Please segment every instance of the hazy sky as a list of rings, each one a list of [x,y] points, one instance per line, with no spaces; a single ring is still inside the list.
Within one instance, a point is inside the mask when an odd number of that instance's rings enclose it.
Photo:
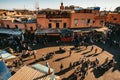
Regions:
[[[64,4],[64,6],[68,6],[73,5],[83,7],[83,8],[90,7],[98,6],[102,8],[100,9],[103,10],[106,8],[106,10],[113,10],[117,7],[120,6],[120,0],[0,0],[0,9],[14,9],[12,8],[19,9],[24,9],[24,8],[33,10],[35,9],[35,5],[37,1],[38,2],[40,9],[49,8],[55,9],[59,9],[60,3],[63,2]]]

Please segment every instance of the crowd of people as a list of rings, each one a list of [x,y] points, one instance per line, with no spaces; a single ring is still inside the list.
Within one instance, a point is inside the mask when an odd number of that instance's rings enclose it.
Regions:
[[[24,56],[30,56],[28,57],[33,56],[35,60],[36,59],[36,55],[35,54],[37,53],[35,49],[34,48],[34,44],[39,46],[40,43],[42,45],[40,45],[42,48],[46,46],[47,42],[48,43],[46,38],[38,39],[40,40],[36,39],[31,42],[24,41],[18,36],[14,36],[16,37],[11,37],[3,39],[0,40],[0,44],[1,46],[6,45],[8,45],[10,47],[8,51],[13,54],[14,54],[18,55],[18,59],[13,61],[13,65],[16,67],[17,67],[24,64],[24,59],[23,61]],[[87,50],[87,48],[90,44],[91,45],[98,43],[105,45],[107,44],[111,47],[118,48],[120,48],[120,37],[118,37],[120,34],[120,29],[118,28],[112,27],[109,25],[108,25],[110,30],[107,34],[99,33],[95,31],[91,31],[91,32],[80,35],[78,35],[78,34],[74,36],[73,42],[70,43],[73,43],[74,47],[77,48],[80,46],[85,46]],[[77,68],[75,68],[75,72],[74,72],[78,77],[78,75],[81,76],[81,80],[83,80],[88,73],[87,71],[91,68],[94,69],[105,69],[109,67],[110,66],[114,66],[115,64],[113,63],[116,63],[114,59],[110,60],[106,59],[105,61],[106,61],[104,65],[99,64],[99,60],[97,57],[95,61],[91,61],[85,56],[83,57],[81,57],[78,61],[74,62],[70,62],[70,69],[72,69],[77,66]],[[55,52],[50,52],[52,53],[49,53],[45,55],[43,53],[42,57],[43,61],[45,61],[51,58],[55,55]],[[62,42],[58,41],[55,41],[56,46],[62,46]],[[62,63],[60,66],[60,70],[63,70],[64,66]],[[72,52],[71,48],[69,51],[69,57],[71,56]],[[94,48],[94,52],[97,53],[98,51],[97,47],[95,50]],[[90,51],[92,51],[94,47],[92,46]],[[102,48],[101,52],[105,51],[104,50],[104,48]],[[62,49],[63,48],[59,47],[60,52]],[[49,65],[47,62],[46,64],[47,68]]]
[[[60,72],[62,72],[63,70],[63,72],[67,70],[68,68],[68,70],[72,70],[73,69],[74,70],[73,74],[76,75],[69,78],[72,80],[73,79],[78,80],[74,78],[76,77],[76,76],[80,78],[80,80],[84,80],[85,78],[88,74],[88,70],[92,71],[90,72],[95,72],[97,69],[97,72],[101,72],[102,75],[106,70],[107,70],[112,67],[115,67],[116,62],[114,58],[110,59],[112,58],[106,57],[106,58],[104,62],[104,63],[101,64],[99,58],[96,57],[94,60],[91,60],[90,57],[89,57],[85,54],[82,56],[78,56],[80,57],[79,60],[75,61],[76,62],[71,62],[70,61],[69,66],[66,70],[64,67],[64,64],[60,64]],[[98,53],[97,48],[94,49],[93,45],[92,47],[91,45],[91,50],[89,51],[96,50],[92,52],[96,52],[94,54]],[[71,50],[69,53],[69,58],[71,54]],[[101,53],[105,50],[101,49]],[[90,56],[93,57],[95,56]],[[73,52],[72,54],[74,54]]]

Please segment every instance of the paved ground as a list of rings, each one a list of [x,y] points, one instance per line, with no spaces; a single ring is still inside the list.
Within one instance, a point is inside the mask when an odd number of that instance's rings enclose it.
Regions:
[[[77,50],[72,50],[72,52],[71,56],[69,56],[69,52],[70,48],[73,48],[73,46],[63,46],[63,48],[67,51],[63,53],[55,54],[51,59],[47,60],[43,61],[41,60],[42,56],[43,55],[44,55],[50,52],[55,52],[59,50],[59,49],[58,45],[57,47],[50,47],[39,49],[37,50],[36,59],[32,58],[34,57],[32,56],[28,58],[24,59],[25,60],[24,64],[27,65],[31,65],[37,63],[42,63],[40,64],[47,65],[45,64],[46,62],[47,61],[48,61],[51,68],[54,68],[57,75],[58,74],[63,80],[63,78],[68,78],[72,73],[73,75],[73,73],[77,66],[72,69],[67,71],[66,69],[69,67],[70,62],[72,62],[72,63],[79,60],[79,58],[84,57],[82,56],[87,56],[87,60],[89,57],[90,61],[94,61],[97,57],[100,62],[100,65],[104,63],[105,60],[108,56],[109,60],[113,58],[111,57],[114,57],[114,55],[113,55],[105,50],[105,51],[101,53],[101,48],[95,45],[93,45],[94,47],[92,51],[89,50],[91,50],[91,46],[88,46],[87,49],[83,46],[82,46]],[[119,77],[120,73],[119,70],[116,69],[115,71],[113,67],[111,68],[105,72],[100,76],[98,77],[94,76],[100,73],[95,73],[95,75],[93,71],[92,73],[92,69],[90,69],[88,70],[88,74],[85,78],[85,80],[120,80],[120,75]],[[64,72],[60,73],[60,65],[63,64],[63,71]],[[97,54],[98,55],[92,56],[91,55],[91,54],[95,54],[95,50],[96,48],[98,49]],[[80,80],[80,77],[78,76],[77,80]],[[69,79],[65,79],[67,80]]]

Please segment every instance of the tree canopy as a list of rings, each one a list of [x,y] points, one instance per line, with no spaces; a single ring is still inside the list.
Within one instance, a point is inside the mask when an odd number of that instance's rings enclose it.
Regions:
[[[120,6],[115,8],[115,12],[120,12]]]

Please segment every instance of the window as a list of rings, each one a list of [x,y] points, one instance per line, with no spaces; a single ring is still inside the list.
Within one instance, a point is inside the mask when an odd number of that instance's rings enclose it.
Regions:
[[[50,22],[48,25],[48,28],[52,28],[52,24]]]
[[[100,25],[103,25],[104,23],[104,21],[100,21]]]
[[[75,26],[78,26],[78,19],[74,19],[74,22]]]
[[[33,30],[33,27],[31,25],[30,30]]]
[[[112,19],[115,20],[117,20],[117,18]]]
[[[84,13],[86,13],[86,10],[84,10]]]
[[[18,29],[18,25],[14,25],[16,26],[14,27]]]
[[[59,28],[59,23],[56,23],[56,28]]]
[[[82,25],[83,24],[85,23],[85,19],[83,17],[81,20]]]
[[[39,23],[37,26],[37,29],[40,29],[41,27],[41,25]]]
[[[8,24],[7,26],[8,30],[10,27]]]
[[[64,23],[63,26],[63,28],[66,28],[66,23]]]
[[[90,19],[87,19],[87,24],[91,23],[90,22]]]
[[[92,13],[92,10],[90,10],[90,13]]]

